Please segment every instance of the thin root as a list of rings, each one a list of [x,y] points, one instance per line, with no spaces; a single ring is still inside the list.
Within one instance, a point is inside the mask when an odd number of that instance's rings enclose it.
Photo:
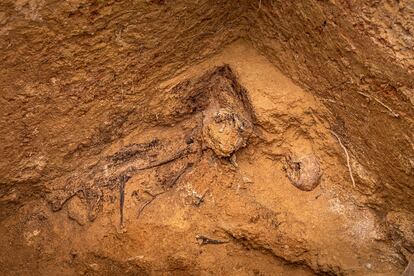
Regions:
[[[201,204],[202,203],[204,202],[204,199],[206,195],[209,191],[209,189],[207,189],[201,196],[197,196],[196,198],[196,202],[193,204],[197,207],[199,207]]]
[[[330,130],[331,133],[335,136],[343,150],[344,150],[346,156],[347,164],[348,169],[350,177],[352,181],[353,186],[354,188],[356,187],[355,182],[353,175],[352,170],[350,163],[350,158],[348,152],[346,148],[343,144],[340,138],[334,131]]]
[[[139,218],[144,209],[160,195],[161,195],[169,191],[170,190],[166,190],[155,194],[151,194],[151,193],[147,191],[146,193],[150,195],[152,198],[143,204],[139,209],[137,215],[137,219]],[[173,187],[176,183],[187,170],[192,167],[192,164],[187,164],[184,168],[180,170],[177,174],[172,180],[169,184],[169,188]]]
[[[259,0],[259,2],[257,10],[258,12],[261,8],[262,0]]]
[[[138,211],[137,218],[138,219],[145,208],[147,206],[153,201],[160,195],[165,193],[166,192],[168,191],[164,191],[154,195],[150,194],[152,197],[151,199],[146,202],[140,207]]]
[[[173,156],[166,159],[162,160],[156,162],[145,166],[140,168],[135,167],[131,167],[126,171],[131,172],[132,172],[144,170],[153,168],[167,164],[181,158],[185,156],[189,153],[189,148],[186,148],[174,154]]]
[[[399,118],[401,116],[396,112],[394,111],[388,106],[375,97],[362,92],[356,92],[359,94],[370,99],[370,98],[374,99],[374,100],[385,108],[390,112],[393,117]]]
[[[197,242],[198,240],[199,245],[214,244],[219,244],[228,243],[228,241],[218,240],[209,238],[203,235],[197,235],[196,238]]]

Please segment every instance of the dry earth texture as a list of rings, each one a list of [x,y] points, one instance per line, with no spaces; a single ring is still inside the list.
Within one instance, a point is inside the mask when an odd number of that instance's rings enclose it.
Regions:
[[[235,275],[412,275],[414,246],[414,4],[412,0],[358,1],[346,0],[258,1],[180,0],[107,0],[1,0],[0,8],[0,274],[5,275]]]

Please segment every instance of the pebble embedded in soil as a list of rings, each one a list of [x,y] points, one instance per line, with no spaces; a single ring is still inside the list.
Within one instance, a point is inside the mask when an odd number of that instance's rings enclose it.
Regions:
[[[292,184],[299,189],[305,191],[311,191],[315,189],[319,184],[322,173],[320,167],[319,162],[315,155],[309,154],[298,157],[294,156],[287,156],[285,169],[288,177]]]

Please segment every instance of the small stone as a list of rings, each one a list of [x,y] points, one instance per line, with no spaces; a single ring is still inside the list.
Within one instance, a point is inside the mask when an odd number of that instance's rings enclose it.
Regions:
[[[186,140],[186,144],[188,144],[188,145],[193,143],[194,141],[192,137],[188,137]]]
[[[93,263],[88,266],[94,271],[98,271],[99,269],[99,265],[95,263]]]
[[[70,252],[70,254],[74,259],[78,254],[78,252],[76,250],[72,249]]]

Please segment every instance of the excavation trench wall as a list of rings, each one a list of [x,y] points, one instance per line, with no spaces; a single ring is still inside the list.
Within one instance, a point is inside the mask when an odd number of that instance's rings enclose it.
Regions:
[[[163,95],[156,89],[158,83],[178,73],[181,69],[205,58],[221,49],[224,45],[238,38],[244,25],[240,23],[243,5],[227,1],[108,1],[57,1],[31,0],[27,1],[0,1],[0,69],[1,105],[0,134],[2,141],[0,148],[0,178],[2,202],[1,211],[3,217],[13,212],[13,207],[42,192],[43,182],[72,171],[75,165],[71,160],[81,158],[85,155],[99,153],[101,146],[119,137],[132,128],[139,126],[139,122],[151,121],[162,108],[158,104]]]
[[[413,172],[414,166],[413,135],[414,71],[414,3],[410,1],[260,1],[259,3],[251,2],[246,17],[249,23],[248,36],[259,49],[278,67],[298,83],[307,88],[319,97],[331,111],[331,125],[333,130],[341,136],[344,144],[352,155],[351,164],[357,177],[356,182],[357,189],[367,196],[368,202],[385,210],[395,208],[414,210],[414,199]]]
[[[75,170],[75,159],[98,153],[103,146],[144,122],[151,123],[163,107],[159,105],[164,96],[156,86],[177,74],[187,66],[207,58],[227,44],[241,37],[248,39],[279,68],[299,84],[318,96],[331,111],[330,119],[333,130],[341,137],[351,156],[356,179],[356,189],[366,196],[368,203],[382,210],[393,209],[414,210],[413,167],[414,161],[412,136],[414,71],[413,28],[413,4],[408,1],[386,1],[379,3],[372,1],[290,1],[84,1],[23,0],[19,1],[2,1],[0,5],[0,28],[1,144],[0,149],[1,217],[5,217],[26,200],[42,193],[44,182]]]

